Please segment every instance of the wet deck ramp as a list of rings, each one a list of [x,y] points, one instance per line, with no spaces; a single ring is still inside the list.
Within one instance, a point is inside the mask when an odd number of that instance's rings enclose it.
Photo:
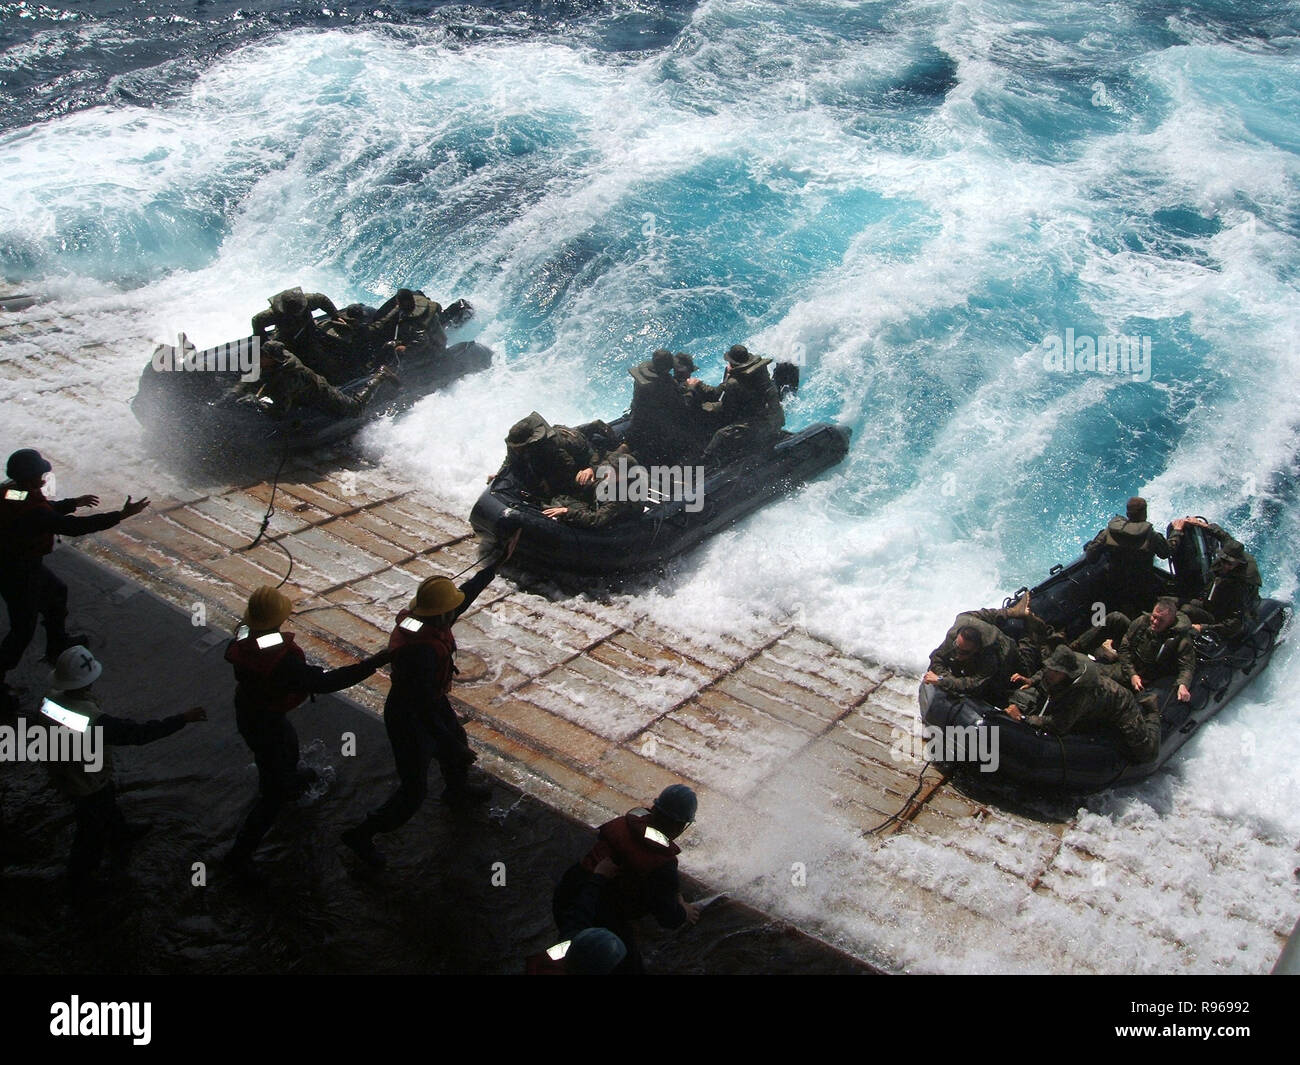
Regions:
[[[851,655],[784,618],[762,618],[721,638],[675,631],[636,608],[636,598],[583,595],[517,576],[496,581],[457,626],[460,674],[453,693],[486,769],[590,825],[646,802],[668,783],[686,779],[701,793],[701,819],[688,835],[684,862],[691,871],[863,958],[894,970],[1146,972],[1267,972],[1294,922],[1296,848],[1264,827],[1208,810],[1171,819],[1172,788],[1151,783],[1138,798],[1119,793],[1078,805],[1020,804],[1007,795],[973,798],[913,758],[917,676]],[[452,575],[475,563],[478,548],[466,521],[429,490],[418,490],[344,449],[288,460],[278,475],[234,480],[183,477],[146,450],[127,406],[137,378],[97,337],[123,328],[120,311],[71,318],[47,304],[0,315],[0,381],[26,412],[11,446],[40,446],[64,480],[112,501],[129,491],[154,497],[150,511],[77,546],[177,603],[195,619],[193,653],[218,655],[251,589],[280,582],[290,562],[299,641],[317,661],[341,665],[384,644],[393,616],[427,575]],[[110,457],[77,445],[86,422],[108,419],[119,443]],[[351,694],[381,713],[387,680],[381,673]],[[275,508],[265,539],[250,547],[275,491]],[[151,350],[151,338],[140,335],[133,353]]]

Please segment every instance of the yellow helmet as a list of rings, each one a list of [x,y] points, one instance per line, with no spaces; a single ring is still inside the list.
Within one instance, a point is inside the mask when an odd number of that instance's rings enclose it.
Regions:
[[[249,598],[244,620],[251,630],[256,631],[276,629],[292,614],[292,603],[289,597],[275,588],[268,586],[262,586],[255,590]]]
[[[451,580],[445,577],[429,577],[422,582],[410,604],[409,611],[412,615],[422,617],[436,617],[453,610],[464,601],[464,595]]]

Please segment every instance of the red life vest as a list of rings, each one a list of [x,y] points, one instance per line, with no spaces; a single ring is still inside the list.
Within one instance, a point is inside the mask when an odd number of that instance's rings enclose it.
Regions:
[[[20,489],[12,481],[6,481],[0,488],[0,545],[8,558],[29,562],[37,562],[54,549],[55,537],[52,532],[40,531],[20,528],[24,518],[33,512],[43,510],[53,512],[53,508],[39,488],[27,490]]]
[[[272,713],[287,713],[306,700],[310,694],[285,690],[271,681],[272,672],[284,658],[291,655],[301,661],[306,661],[304,652],[296,644],[294,634],[282,634],[282,642],[264,649],[257,645],[257,638],[251,635],[241,640],[233,640],[227,648],[224,658],[234,666],[237,683],[244,694],[258,704],[259,708]]]
[[[567,975],[563,960],[552,959],[546,951],[528,956],[525,960],[525,975]]]
[[[646,838],[649,816],[628,814],[600,826],[598,833],[598,841],[580,863],[589,871],[594,871],[597,864],[604,858],[611,858],[620,868],[621,872],[615,883],[622,881],[626,876],[645,877],[665,865],[674,864],[681,849],[671,840],[666,846]]]
[[[445,695],[450,689],[453,677],[457,670],[454,663],[456,644],[451,628],[432,624],[426,620],[414,616],[407,610],[402,610],[397,616],[397,622],[389,637],[388,648],[395,656],[405,648],[420,645],[432,647],[438,652],[438,691]],[[408,621],[412,624],[403,625]]]
[[[582,860],[581,865],[590,872],[594,872],[596,865],[604,858],[611,858],[621,870],[610,886],[617,903],[618,910],[629,919],[636,919],[651,911],[652,904],[646,893],[646,880],[651,874],[665,866],[676,866],[680,848],[670,840],[665,845],[645,837],[650,816],[628,814],[600,826],[597,844]]]

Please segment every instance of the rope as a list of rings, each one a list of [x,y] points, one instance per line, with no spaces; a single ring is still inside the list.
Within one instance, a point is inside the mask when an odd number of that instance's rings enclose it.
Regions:
[[[266,534],[271,520],[275,512],[275,499],[278,489],[278,483],[289,454],[286,443],[272,481],[272,490],[266,511],[261,521],[258,532],[250,544],[239,550],[244,551],[252,550],[262,541]],[[294,559],[288,548],[277,537],[268,541],[281,549],[285,554],[289,563],[285,575],[275,587],[280,589],[288,580],[294,566]]]
[[[863,833],[867,836],[874,835],[901,819],[911,806],[924,785],[924,774],[933,762],[928,761],[923,765],[918,778],[918,782],[916,787],[906,800],[901,808],[883,822]]]

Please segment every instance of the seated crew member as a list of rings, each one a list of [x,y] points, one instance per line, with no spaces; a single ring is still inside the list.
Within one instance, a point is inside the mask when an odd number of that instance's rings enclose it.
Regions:
[[[683,390],[694,392],[698,388],[706,389],[715,394],[704,397],[710,399],[717,399],[720,393],[706,385],[695,376],[696,364],[692,356],[686,352],[679,351],[673,355],[673,378]]]
[[[1112,676],[1139,694],[1166,679],[1173,678],[1178,700],[1182,702],[1190,701],[1196,661],[1195,650],[1191,640],[1192,626],[1188,618],[1177,611],[1177,600],[1169,595],[1158,599],[1150,613],[1141,615],[1130,626],[1120,645],[1115,672]]]
[[[321,375],[310,369],[278,342],[271,340],[260,346],[260,375],[259,380],[239,383],[227,394],[238,402],[256,405],[263,397],[272,400],[269,412],[275,418],[285,418],[296,408],[318,409],[343,417],[352,417],[361,413],[382,382],[387,381],[400,385],[400,379],[390,367],[382,367],[375,371],[357,393],[349,394],[334,386]]]
[[[702,409],[714,419],[716,430],[704,452],[703,461],[707,466],[722,463],[746,453],[760,450],[775,442],[784,423],[784,414],[778,393],[767,368],[772,360],[754,356],[743,345],[735,345],[726,354],[727,368],[721,388],[721,397],[715,402],[703,402]]]
[[[1211,563],[1211,579],[1199,596],[1184,606],[1184,613],[1191,619],[1193,631],[1209,633],[1225,640],[1238,636],[1257,610],[1261,580],[1256,560],[1241,543],[1219,526],[1193,517],[1186,517],[1172,522],[1171,549],[1178,550],[1186,525],[1199,526],[1220,545]]]
[[[1015,642],[1015,656],[1006,663],[1014,671],[1010,680],[1025,679],[1020,675],[1040,669],[1043,659],[1059,644],[1065,642],[1064,634],[1054,628],[1031,611],[1031,592],[1027,591],[1010,607],[981,609],[967,613],[976,620],[992,624]]]
[[[1159,575],[1154,567],[1154,557],[1170,558],[1170,546],[1162,535],[1154,530],[1147,518],[1147,503],[1141,496],[1128,499],[1125,516],[1116,516],[1084,546],[1084,553],[1090,563],[1104,557],[1108,558],[1106,596],[1106,603],[1111,608],[1132,617],[1145,611],[1160,592]]]
[[[688,418],[690,412],[684,392],[673,375],[673,354],[666,349],[657,349],[650,360],[632,367],[627,371],[634,381],[627,440],[628,445],[651,464],[668,464],[681,461],[692,449],[693,441]]]
[[[1021,673],[1019,654],[1013,640],[992,623],[996,615],[1001,615],[1003,611],[987,610],[959,614],[940,645],[931,652],[929,668],[923,677],[923,683],[932,685],[949,694],[983,699],[995,705],[1001,705],[1008,693],[1012,675]]]
[[[683,457],[685,461],[692,461],[700,454],[713,436],[713,416],[705,411],[704,404],[718,402],[722,394],[721,389],[710,386],[695,376],[696,364],[692,356],[685,352],[677,352],[673,357],[673,376],[682,392],[686,410],[686,417],[682,431],[687,447]]]
[[[588,486],[575,486],[571,493],[557,495],[543,511],[543,516],[580,528],[603,528],[639,516],[644,510],[644,501],[632,500],[629,485],[633,470],[640,465],[625,444],[608,453],[596,469],[596,480]]]
[[[596,454],[587,439],[576,430],[563,426],[552,426],[535,410],[511,427],[506,439],[507,457],[496,474],[488,478],[489,482],[509,472],[515,477],[524,493],[542,501],[547,501],[578,488],[585,489],[595,484]]]
[[[595,846],[563,875],[553,897],[553,911],[561,938],[571,938],[592,922],[615,933],[626,946],[627,956],[614,972],[638,975],[645,972],[632,922],[652,914],[663,928],[677,928],[699,920],[699,908],[684,901],[680,891],[677,863],[680,848],[673,842],[695,819],[698,804],[694,791],[685,785],[673,784],[661,792],[648,813],[633,812],[601,825]],[[607,882],[598,886],[598,900],[593,910],[589,904],[592,879],[599,876]],[[607,858],[615,864],[618,873],[610,878],[598,872]]]
[[[83,759],[47,762],[48,773],[57,790],[75,804],[76,832],[67,868],[69,885],[75,892],[84,889],[99,866],[107,848],[115,865],[124,866],[131,844],[147,831],[147,826],[127,824],[117,806],[111,747],[120,746],[141,746],[176,733],[190,723],[207,719],[205,708],[196,707],[161,720],[138,722],[103,713],[93,686],[102,673],[102,666],[84,647],[74,646],[61,653],[51,676],[46,706],[51,721],[79,730],[83,737],[98,729],[97,745],[99,764],[86,760],[87,748],[83,745]]]
[[[422,357],[439,355],[446,347],[446,335],[442,320],[442,308],[438,303],[429,299],[421,292],[402,288],[379,308],[370,326],[371,341],[385,352],[392,351],[400,357]]]
[[[356,372],[370,352],[370,338],[368,326],[373,312],[363,304],[353,303],[342,308],[336,316],[324,322],[320,328],[341,351],[346,350],[352,353],[347,367],[352,370],[352,380],[360,374]]]
[[[268,339],[268,329],[275,327],[274,338],[305,365],[334,384],[345,383],[359,376],[359,361],[355,355],[352,343],[328,332],[316,323],[313,312],[321,309],[336,326],[344,323],[332,301],[322,293],[304,293],[300,287],[280,292],[269,299],[269,308],[252,317],[252,330],[264,346]]]
[[[1040,677],[1034,685],[1015,692],[1005,710],[1012,718],[1025,720],[1058,736],[1074,734],[1109,734],[1117,738],[1126,757],[1135,764],[1149,763],[1159,754],[1161,735],[1161,718],[1153,696],[1144,696],[1140,705],[1133,694],[1108,677],[1103,676],[1094,662],[1064,646],[1059,646],[1048,656]],[[1025,710],[1036,709],[1036,715],[1025,717]]]

